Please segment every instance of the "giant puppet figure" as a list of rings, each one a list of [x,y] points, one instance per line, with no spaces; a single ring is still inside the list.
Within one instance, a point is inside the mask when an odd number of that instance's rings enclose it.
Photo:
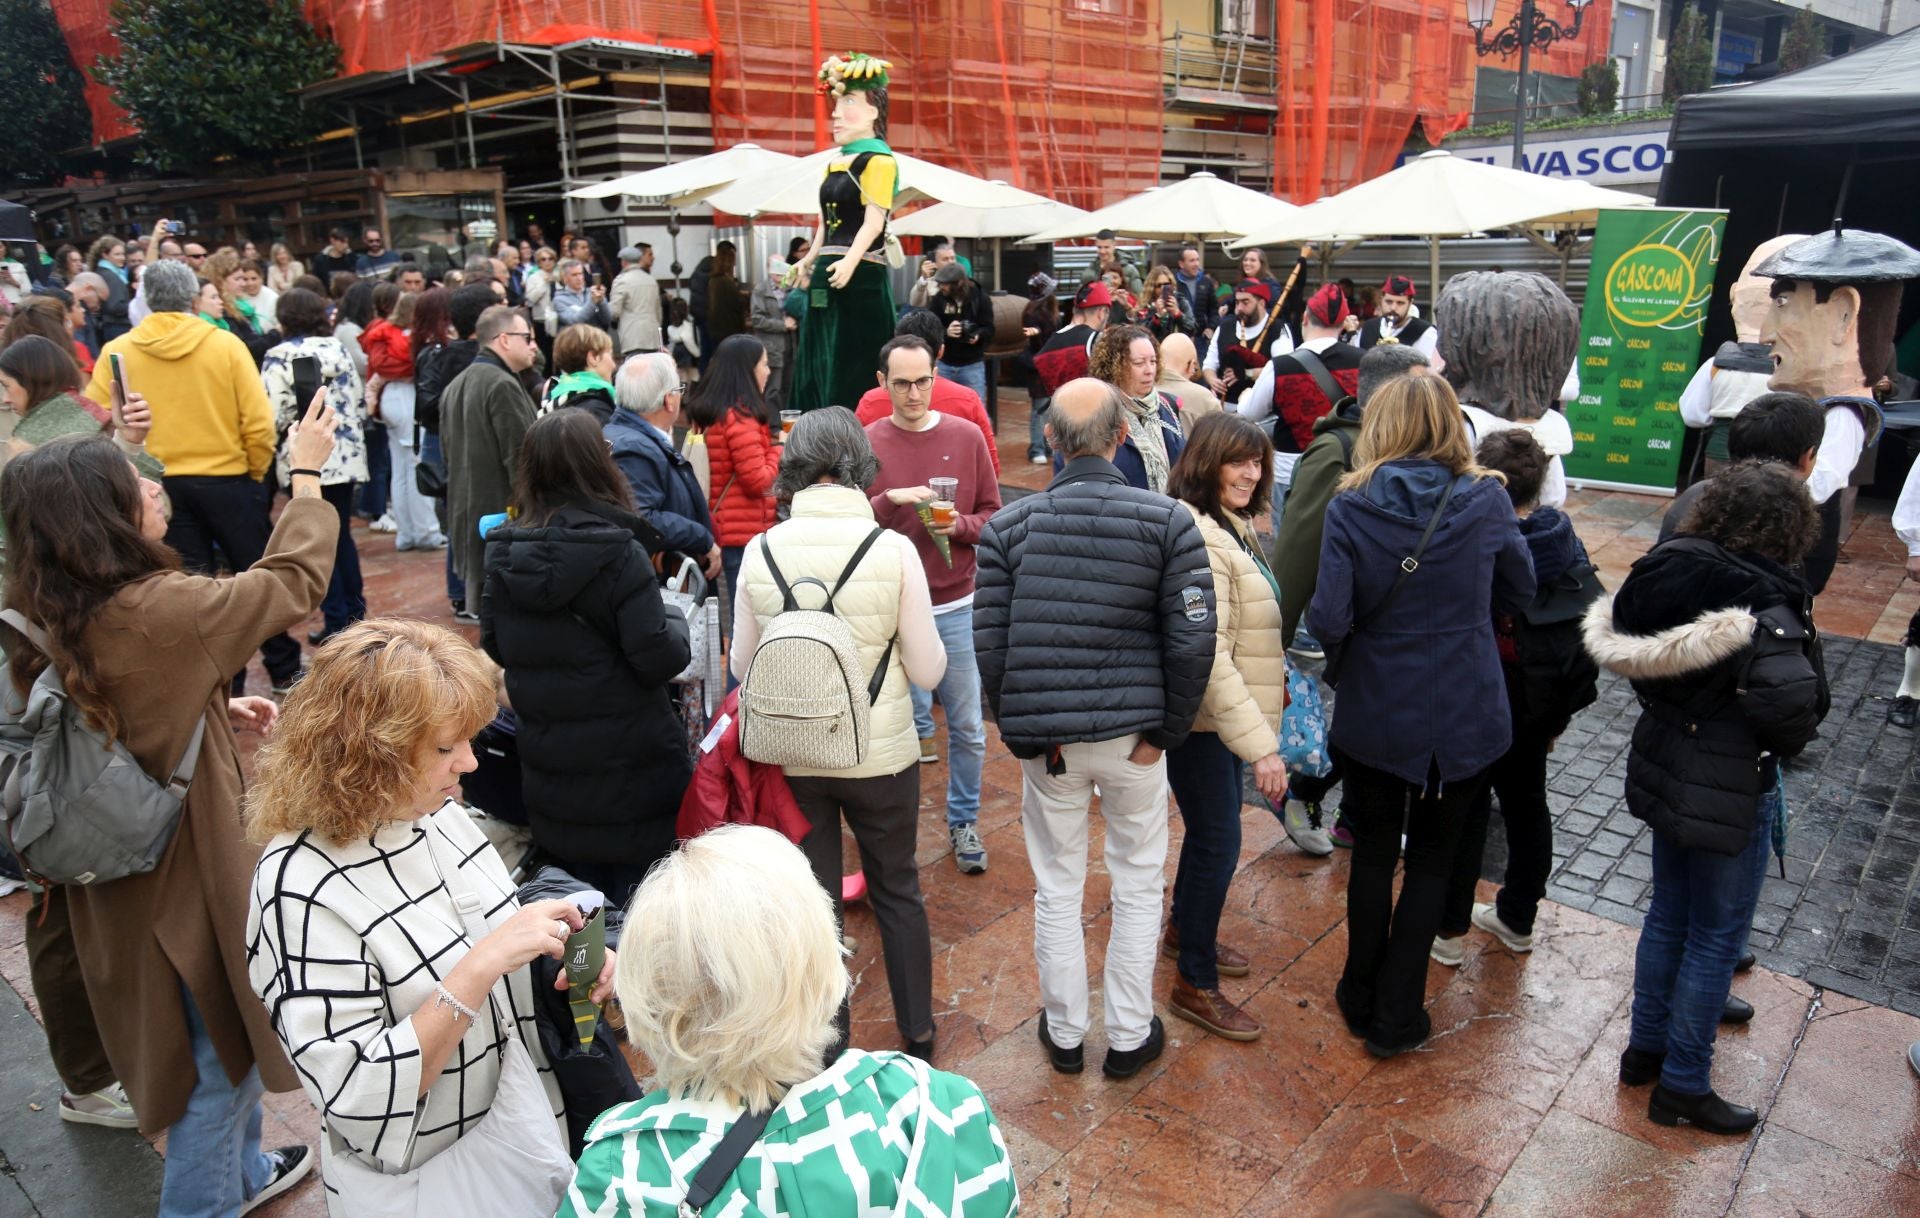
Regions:
[[[1712,358],[1700,366],[1679,399],[1680,413],[1687,428],[1710,428],[1703,450],[1706,475],[1715,476],[1729,461],[1728,439],[1732,419],[1767,390],[1774,368],[1769,348],[1759,337],[1771,308],[1772,279],[1756,273],[1756,269],[1776,253],[1806,238],[1806,234],[1785,234],[1761,243],[1751,254],[1741,274],[1728,290],[1736,338],[1723,343]]]
[[[1889,368],[1904,280],[1920,277],[1920,252],[1889,236],[1858,230],[1844,230],[1837,221],[1832,231],[1798,241],[1763,261],[1753,273],[1770,279],[1772,309],[1762,327],[1761,340],[1770,344],[1775,370],[1769,387],[1815,397],[1825,411],[1824,432],[1807,485],[1814,502],[1823,506],[1823,528],[1845,530],[1838,502],[1862,464],[1863,453],[1878,440],[1884,420],[1871,388]],[[1897,725],[1912,727],[1920,685],[1920,614],[1909,625],[1902,683],[1889,717]]]
[[[871,386],[876,352],[893,334],[895,318],[885,246],[886,226],[898,186],[897,162],[886,141],[890,63],[860,53],[847,57],[832,56],[819,68],[817,88],[833,99],[832,132],[841,152],[828,165],[819,193],[820,215],[810,252],[794,268],[794,281],[808,293],[808,307],[799,334],[790,405],[805,411],[833,404],[852,408]]]
[[[1468,272],[1451,278],[1433,307],[1444,377],[1456,389],[1476,444],[1494,431],[1517,427],[1530,431],[1550,458],[1540,498],[1541,505],[1558,508],[1565,503],[1566,487],[1562,457],[1573,450],[1574,435],[1564,415],[1553,408],[1576,354],[1580,324],[1578,311],[1552,278],[1532,272]]]

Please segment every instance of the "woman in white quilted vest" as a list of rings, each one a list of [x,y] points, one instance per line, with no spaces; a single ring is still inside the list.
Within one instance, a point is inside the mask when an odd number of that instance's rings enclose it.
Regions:
[[[1248,1042],[1260,1036],[1262,1025],[1220,991],[1220,976],[1245,977],[1251,969],[1247,956],[1216,941],[1221,916],[1240,853],[1243,766],[1252,765],[1256,785],[1275,807],[1283,806],[1288,781],[1277,735],[1286,700],[1286,673],[1277,584],[1251,526],[1252,505],[1266,505],[1272,482],[1273,448],[1260,426],[1229,412],[1200,418],[1171,472],[1167,491],[1192,511],[1205,542],[1215,590],[1218,627],[1214,664],[1199,714],[1186,741],[1167,753],[1168,779],[1185,827],[1163,952],[1179,961],[1167,1004],[1172,1012],[1225,1039]]]
[[[776,497],[790,504],[790,517],[749,544],[743,557],[730,660],[736,678],[747,679],[760,638],[784,603],[767,562],[767,551],[802,609],[819,609],[825,594],[808,579],[831,590],[846,572],[833,609],[851,630],[863,674],[885,669],[870,715],[870,732],[864,760],[849,768],[824,771],[789,765],[785,770],[793,796],[813,826],[802,846],[821,885],[834,897],[836,918],[841,917],[842,819],[853,830],[879,931],[898,1030],[909,1052],[931,1063],[933,1048],[931,943],[915,858],[919,807],[920,757],[908,687],[935,688],[945,671],[946,655],[935,628],[925,572],[910,541],[876,525],[866,494],[880,467],[852,410],[830,407],[810,411],[800,419],[787,443],[773,488]],[[827,1056],[831,1062],[846,1045],[850,1016],[844,1003],[839,1014],[840,1041]],[[877,532],[858,565],[846,570],[857,549]]]

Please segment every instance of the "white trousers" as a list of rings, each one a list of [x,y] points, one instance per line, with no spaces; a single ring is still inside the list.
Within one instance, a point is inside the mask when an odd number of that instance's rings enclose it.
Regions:
[[[388,432],[391,471],[390,480],[390,512],[396,524],[395,544],[400,547],[412,548],[439,537],[440,531],[431,500],[419,493],[416,480],[417,454],[413,448],[415,385],[410,381],[395,381],[384,385],[381,401],[382,420]]]
[[[1104,1021],[1109,1049],[1134,1050],[1148,1038],[1153,1014],[1152,987],[1161,920],[1169,826],[1169,793],[1164,756],[1148,768],[1133,764],[1128,757],[1140,738],[1131,735],[1113,740],[1062,746],[1065,774],[1047,774],[1046,757],[1023,760],[1023,825],[1035,883],[1035,954],[1050,1039],[1062,1049],[1080,1045],[1089,1028],[1089,990],[1082,919],[1088,848],[1089,803],[1097,783],[1105,827],[1105,861],[1111,880],[1112,919],[1104,972]]]

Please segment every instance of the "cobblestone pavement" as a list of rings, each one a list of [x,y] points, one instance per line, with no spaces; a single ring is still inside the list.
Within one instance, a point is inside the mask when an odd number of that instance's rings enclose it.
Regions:
[[[1787,769],[1786,792],[1791,817],[1784,878],[1778,858],[1770,863],[1750,943],[1767,967],[1864,1000],[1920,1015],[1920,893],[1915,890],[1920,861],[1920,771],[1916,771],[1912,732],[1886,724],[1887,700],[1899,684],[1902,658],[1898,647],[1829,636],[1824,644],[1834,703],[1818,739]],[[1555,815],[1555,868],[1547,889],[1552,899],[1618,922],[1639,926],[1651,891],[1651,833],[1625,809],[1623,790],[1626,752],[1638,709],[1628,683],[1608,675],[1598,702],[1577,718],[1549,762],[1549,801]],[[1497,881],[1504,865],[1505,843],[1499,816],[1491,824],[1484,876]]]

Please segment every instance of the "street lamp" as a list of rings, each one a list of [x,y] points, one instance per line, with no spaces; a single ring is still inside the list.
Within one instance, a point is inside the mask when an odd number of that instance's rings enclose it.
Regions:
[[[1514,123],[1513,168],[1524,169],[1523,153],[1530,52],[1536,45],[1543,53],[1556,42],[1578,37],[1585,8],[1592,0],[1565,0],[1575,13],[1571,27],[1563,26],[1541,13],[1533,0],[1522,0],[1516,16],[1489,39],[1486,34],[1493,21],[1494,0],[1466,0],[1468,23],[1475,33],[1477,53],[1481,56],[1497,54],[1504,58],[1517,50],[1520,56],[1518,71],[1516,113]]]

